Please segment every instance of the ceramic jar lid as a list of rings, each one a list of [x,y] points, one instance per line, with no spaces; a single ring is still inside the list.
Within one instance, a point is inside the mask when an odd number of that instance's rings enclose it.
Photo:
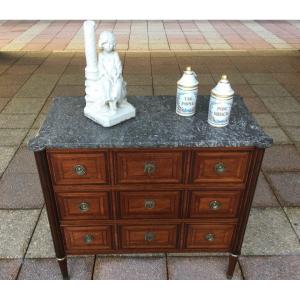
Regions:
[[[232,89],[230,84],[227,78],[227,75],[223,75],[222,74],[221,79],[216,86],[212,89],[211,94],[214,96],[226,99],[232,97],[234,93],[233,89]]]
[[[178,86],[185,88],[193,88],[198,86],[199,82],[198,82],[196,73],[193,71],[192,70],[190,66],[188,67],[187,67],[183,74],[183,76],[177,81]]]

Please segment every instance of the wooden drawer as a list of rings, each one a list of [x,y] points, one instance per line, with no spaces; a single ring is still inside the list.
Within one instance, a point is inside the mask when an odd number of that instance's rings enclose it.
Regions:
[[[177,191],[147,191],[139,192],[131,191],[129,192],[120,192],[119,197],[120,217],[123,218],[177,218],[179,214],[179,205],[181,192]]]
[[[235,224],[190,224],[186,226],[187,233],[186,238],[186,249],[208,249],[225,250],[229,250],[235,229]]]
[[[193,191],[190,195],[188,217],[192,218],[207,217],[235,217],[240,204],[241,198],[241,191]]]
[[[112,230],[111,226],[86,226],[82,227],[72,226],[63,227],[63,230],[66,247],[67,250],[103,250],[112,249]]]
[[[116,154],[117,179],[117,183],[121,184],[136,183],[182,183],[183,163],[183,152],[173,151],[155,151],[151,152],[137,151],[135,152],[120,152]]]
[[[200,151],[195,153],[192,165],[192,183],[217,183],[221,182],[226,183],[241,183],[245,182],[247,174],[249,159],[249,152],[202,152]]]
[[[60,216],[62,220],[77,219],[108,219],[109,217],[108,192],[60,192],[55,195],[58,203]]]
[[[155,249],[153,248],[162,249],[169,249],[176,248],[177,240],[177,225],[125,225],[120,227],[121,243],[121,247],[125,249]]]
[[[58,185],[71,184],[104,184],[108,183],[107,171],[106,160],[106,153],[102,152],[88,153],[56,153],[50,152],[49,158],[50,156],[51,173],[54,183]]]

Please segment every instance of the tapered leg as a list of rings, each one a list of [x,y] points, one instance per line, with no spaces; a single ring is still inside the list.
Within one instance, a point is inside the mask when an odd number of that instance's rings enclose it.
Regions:
[[[68,280],[69,278],[67,264],[67,257],[63,257],[65,258],[57,258],[57,259],[61,272],[62,275],[64,280]]]
[[[236,265],[238,259],[238,255],[233,254],[231,253],[229,257],[229,261],[227,273],[226,276],[227,274],[227,279],[232,279],[233,275]]]

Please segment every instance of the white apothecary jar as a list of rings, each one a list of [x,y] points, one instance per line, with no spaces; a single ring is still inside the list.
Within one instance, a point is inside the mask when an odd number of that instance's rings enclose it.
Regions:
[[[198,86],[199,82],[198,82],[196,73],[195,72],[191,70],[191,67],[187,67],[183,75],[177,83],[176,109],[176,113],[179,115],[184,116],[191,116],[195,114],[196,110],[196,104],[198,92]]]
[[[208,122],[211,126],[218,127],[223,127],[229,124],[230,114],[233,101],[233,97],[234,93],[233,89],[231,87],[226,75],[222,75],[221,79],[216,86],[212,89],[210,98],[208,116]]]

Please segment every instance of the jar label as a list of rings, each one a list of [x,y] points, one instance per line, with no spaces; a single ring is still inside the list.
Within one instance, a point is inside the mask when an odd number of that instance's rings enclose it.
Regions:
[[[208,123],[212,125],[213,126],[226,126],[229,122],[230,113],[233,99],[225,100],[221,100],[211,95],[210,99],[209,108],[208,119]]]
[[[197,90],[191,91],[184,91],[180,89],[177,90],[176,105],[176,113],[180,115],[186,116],[190,116],[195,114],[196,103],[197,99]]]

